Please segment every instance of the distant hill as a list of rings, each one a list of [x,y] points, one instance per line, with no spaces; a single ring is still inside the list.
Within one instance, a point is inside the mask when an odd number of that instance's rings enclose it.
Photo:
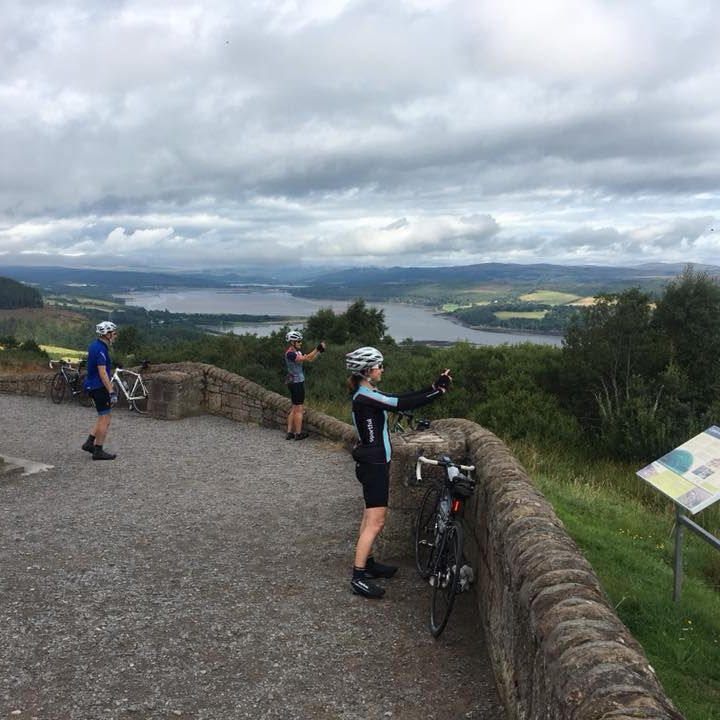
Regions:
[[[220,273],[208,271],[178,273],[81,268],[0,266],[0,275],[35,286],[45,295],[103,298],[126,292],[174,288],[224,288],[242,285],[286,288],[294,295],[319,299],[351,299],[361,297],[371,302],[398,301],[438,306],[454,302],[508,301],[542,289],[588,296],[604,292],[617,292],[635,285],[649,291],[658,291],[684,269],[682,264],[647,264],[636,267],[581,265],[486,263],[465,266],[428,267],[365,267],[328,271],[318,267],[308,269],[298,268],[289,276],[285,267],[229,269]],[[696,265],[695,269],[720,276],[720,267]],[[292,277],[292,288],[287,285],[287,277]]]
[[[43,301],[41,295],[37,290],[13,279],[5,277],[0,277],[0,308],[5,309],[34,308],[43,308]]]
[[[511,297],[541,289],[573,293],[580,295],[593,295],[603,292],[616,292],[632,286],[638,286],[650,291],[659,290],[670,280],[682,272],[684,266],[679,264],[649,264],[637,267],[601,266],[588,265],[570,266],[547,264],[484,263],[475,265],[425,268],[413,267],[393,267],[389,268],[367,267],[336,271],[317,276],[302,289],[293,289],[293,294],[308,297],[341,299],[359,297],[376,301],[395,299],[416,302],[423,296],[431,303],[450,300],[461,301],[464,295],[469,300],[477,300],[482,293]],[[712,275],[720,275],[720,266],[696,266],[696,269]]]
[[[570,266],[547,264],[535,264],[486,263],[473,265],[424,268],[416,267],[394,267],[388,268],[368,267],[332,272],[314,278],[313,283],[319,285],[367,283],[371,284],[441,282],[491,282],[506,281],[514,283],[521,282],[556,282],[599,283],[620,280],[624,281],[651,277],[665,279],[671,278],[681,273],[685,265],[671,264],[648,264],[637,267],[597,266],[592,265]],[[703,271],[713,274],[720,274],[720,266],[695,266],[696,270]]]
[[[107,295],[114,292],[126,292],[161,288],[182,287],[188,288],[227,287],[234,283],[267,283],[267,277],[256,273],[245,274],[241,272],[227,273],[221,275],[210,273],[139,272],[120,270],[70,268],[64,267],[0,266],[0,274],[27,283],[37,286],[46,293],[60,294],[69,293],[76,295],[83,294],[94,297]]]

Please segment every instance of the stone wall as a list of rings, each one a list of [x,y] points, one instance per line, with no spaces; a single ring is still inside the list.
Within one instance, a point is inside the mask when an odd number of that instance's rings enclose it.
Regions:
[[[280,395],[238,375],[210,365],[195,363],[179,363],[152,367],[142,374],[148,386],[149,395],[148,410],[155,417],[166,419],[178,419],[192,414],[205,413],[222,416],[240,422],[251,422],[270,427],[285,428],[287,417],[291,404],[289,397]],[[354,430],[347,424],[306,407],[304,419],[304,428],[315,434],[350,445],[354,440]]]
[[[44,372],[42,373],[18,374],[14,375],[0,376],[0,393],[18,394],[32,396],[45,396],[50,397],[50,385],[55,372]]]
[[[460,419],[436,421],[428,432],[395,435],[391,483],[391,508],[382,541],[387,552],[397,555],[412,553],[411,526],[423,489],[415,486],[412,475],[418,454],[436,457],[443,453],[476,466],[477,490],[466,509],[466,554],[476,573],[475,600],[484,628],[499,690],[512,720],[683,720],[663,692],[641,647],[621,622],[603,593],[594,571],[565,530],[549,503],[532,484],[523,468],[495,435],[474,423]],[[243,378],[209,365],[182,363],[155,367],[144,373],[150,392],[148,410],[157,418],[176,419],[205,412],[240,421],[284,428],[290,400]],[[350,447],[355,438],[352,426],[312,410],[306,410],[305,427],[312,432]],[[34,376],[0,377],[0,392],[48,396],[51,373]]]
[[[635,717],[656,720],[677,720],[682,718],[665,695],[643,651],[607,601],[594,572],[542,494],[532,484],[525,471],[497,436],[470,421],[456,419],[433,422],[434,431],[464,442],[466,459],[476,466],[477,492],[467,511],[466,543],[477,578],[476,602],[487,633],[488,645],[501,694],[517,720],[628,720]]]

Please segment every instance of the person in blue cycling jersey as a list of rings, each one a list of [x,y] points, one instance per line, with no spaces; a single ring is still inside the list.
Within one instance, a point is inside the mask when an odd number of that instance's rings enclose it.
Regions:
[[[91,343],[88,349],[87,374],[84,388],[93,399],[98,416],[93,428],[87,439],[82,446],[83,450],[92,454],[92,460],[115,460],[116,454],[105,451],[103,447],[111,422],[111,411],[117,401],[117,396],[113,389],[111,381],[111,360],[109,352],[110,347],[118,335],[116,324],[109,321],[105,321],[96,325],[96,333],[98,337]]]
[[[387,422],[387,411],[408,410],[423,406],[443,396],[451,388],[452,378],[449,369],[444,370],[430,387],[400,395],[392,395],[381,392],[376,388],[383,375],[383,356],[377,348],[365,346],[346,354],[346,367],[351,373],[347,383],[352,399],[352,420],[359,440],[353,450],[356,477],[362,485],[365,505],[356,546],[351,586],[354,593],[370,598],[381,598],[385,591],[372,579],[392,577],[397,570],[396,566],[380,563],[372,556],[372,547],[385,522],[388,504],[390,464],[392,451]]]
[[[286,333],[286,340],[289,344],[285,351],[284,358],[287,372],[286,379],[291,400],[291,407],[287,419],[287,427],[286,440],[301,440],[308,437],[308,433],[302,430],[304,411],[305,391],[304,382],[305,378],[302,364],[306,362],[314,362],[325,349],[325,344],[323,340],[309,353],[303,354],[301,348],[303,337],[301,333],[293,330]]]

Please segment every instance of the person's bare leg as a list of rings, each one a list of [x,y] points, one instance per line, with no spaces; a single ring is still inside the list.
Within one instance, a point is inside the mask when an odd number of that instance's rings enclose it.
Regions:
[[[302,429],[304,410],[304,405],[297,405],[293,406],[294,414],[295,412],[292,432],[296,434],[301,433]]]
[[[105,414],[107,415],[98,416],[92,432],[95,438],[95,445],[103,445],[109,429],[111,421],[111,414]]]
[[[356,549],[354,565],[357,568],[365,568],[367,562],[367,558],[370,556],[373,544],[378,535],[383,528],[386,520],[387,507],[365,508],[360,528]]]

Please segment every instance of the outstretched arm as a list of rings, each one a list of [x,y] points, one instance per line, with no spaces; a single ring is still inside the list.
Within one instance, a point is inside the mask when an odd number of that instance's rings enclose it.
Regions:
[[[379,408],[387,411],[402,410],[408,410],[423,406],[432,402],[443,394],[443,391],[439,389],[435,390],[431,388],[406,394],[400,396],[385,394],[373,389],[361,387],[355,395],[354,400],[359,403]]]
[[[318,346],[308,353],[303,355],[302,353],[298,352],[296,356],[296,362],[312,362],[316,360],[319,355],[325,351],[325,342],[321,341]]]

